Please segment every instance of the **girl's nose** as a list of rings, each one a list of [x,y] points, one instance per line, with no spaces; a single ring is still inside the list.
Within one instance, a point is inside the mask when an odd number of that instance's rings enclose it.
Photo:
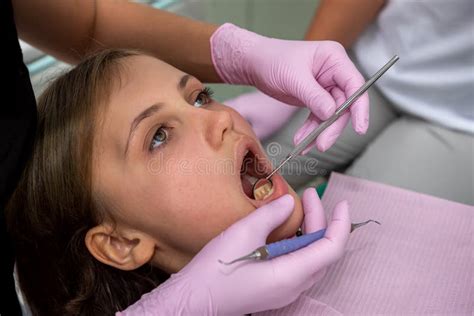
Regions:
[[[203,114],[207,117],[203,119],[204,125],[205,140],[210,144],[212,148],[217,149],[221,147],[223,142],[225,138],[228,134],[233,128],[233,121],[230,113],[224,110],[207,110],[205,114]]]

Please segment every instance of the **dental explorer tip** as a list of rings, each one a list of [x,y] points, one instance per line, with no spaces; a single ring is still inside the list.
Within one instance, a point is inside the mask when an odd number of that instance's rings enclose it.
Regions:
[[[371,222],[372,222],[376,223],[380,225],[382,224],[378,221],[370,219],[371,220],[364,221],[366,222],[355,223],[351,224],[351,232],[352,232],[356,229],[367,224]]]
[[[225,262],[219,259],[218,258],[218,262],[224,265],[231,265],[235,263],[236,262],[252,259],[255,258],[251,255],[253,254],[248,255],[243,257],[241,257],[236,259],[229,262]]]
[[[260,250],[260,247],[249,254],[231,261],[229,262],[225,262],[219,259],[218,260],[219,263],[226,265],[231,265],[236,262],[247,260],[260,260],[264,258],[265,258]]]
[[[235,263],[235,262],[251,259],[246,256],[245,257],[239,258],[229,262],[225,262],[219,259],[218,258],[218,262],[224,265],[231,265]]]

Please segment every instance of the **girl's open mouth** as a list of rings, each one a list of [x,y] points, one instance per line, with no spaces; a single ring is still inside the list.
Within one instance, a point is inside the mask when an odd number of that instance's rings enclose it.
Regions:
[[[237,146],[236,156],[237,162],[240,166],[240,179],[243,193],[251,202],[257,208],[275,199],[284,194],[288,193],[288,189],[282,177],[278,173],[271,177],[272,185],[265,188],[261,188],[258,192],[254,192],[254,185],[257,180],[264,178],[273,170],[272,164],[271,163],[255,141],[249,137],[240,142]]]
[[[258,161],[261,159],[248,149],[243,159],[242,164],[240,171],[240,176],[242,183],[242,187],[246,195],[250,198],[259,200],[263,200],[270,196],[273,191],[273,188],[269,189],[265,194],[259,194],[254,196],[254,192],[253,188],[256,182],[260,179],[266,176],[265,170],[265,166]]]

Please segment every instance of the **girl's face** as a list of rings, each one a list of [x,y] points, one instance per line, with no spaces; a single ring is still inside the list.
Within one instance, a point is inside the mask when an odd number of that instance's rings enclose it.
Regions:
[[[232,224],[264,204],[286,193],[290,193],[295,199],[295,209],[287,221],[270,234],[269,242],[293,236],[302,222],[303,214],[299,198],[280,175],[273,176],[274,190],[271,196],[262,201],[256,201],[246,194],[246,181],[241,179],[241,168],[246,172],[262,174],[269,173],[272,167],[250,126],[236,111],[211,99],[200,81],[161,61],[148,56],[133,56],[123,60],[123,71],[119,83],[112,92],[98,122],[99,127],[95,139],[93,157],[93,188],[96,198],[105,202],[115,222],[119,225],[145,234],[153,240],[155,250],[150,262],[171,273],[179,270],[209,241]]]

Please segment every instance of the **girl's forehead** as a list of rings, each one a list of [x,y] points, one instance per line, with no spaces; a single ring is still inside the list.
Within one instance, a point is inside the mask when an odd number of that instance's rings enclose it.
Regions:
[[[144,55],[139,55],[137,56],[132,56],[125,61],[126,69],[126,74],[131,77],[136,78],[142,78],[146,79],[155,78],[160,79],[166,81],[173,81],[174,78],[178,78],[184,75],[184,73],[176,68],[160,60],[150,56]]]

